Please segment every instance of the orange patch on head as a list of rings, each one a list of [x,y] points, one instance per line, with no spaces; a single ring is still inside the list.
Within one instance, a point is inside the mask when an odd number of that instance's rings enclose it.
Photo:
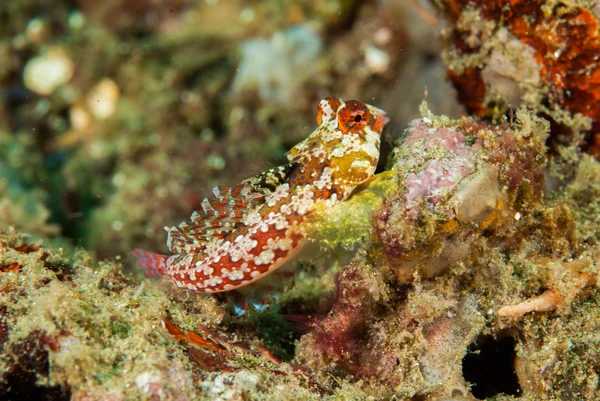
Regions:
[[[332,97],[328,97],[320,101],[317,110],[317,124],[321,125],[323,121],[328,121],[334,118],[338,109],[342,103],[340,99]]]
[[[378,133],[381,134],[385,125],[389,122],[389,119],[384,113],[376,114],[371,113],[371,117],[369,121],[369,125],[373,131]]]

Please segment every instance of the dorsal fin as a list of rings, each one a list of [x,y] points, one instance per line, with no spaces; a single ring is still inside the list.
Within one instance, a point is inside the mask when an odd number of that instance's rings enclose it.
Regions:
[[[202,225],[191,224],[190,225],[175,227],[164,227],[168,234],[167,245],[172,253],[201,253],[205,248],[208,241],[222,239],[233,230],[227,224],[222,227],[208,228]]]
[[[203,251],[208,241],[222,239],[241,225],[248,212],[255,209],[261,205],[265,197],[272,193],[277,187],[286,181],[296,165],[291,164],[276,167],[251,178],[242,181],[239,185],[231,187],[225,186],[213,188],[213,197],[204,199],[201,203],[201,209],[193,212],[190,221],[182,223],[177,227],[164,227],[168,234],[167,245],[172,253],[199,253]]]
[[[253,177],[245,180],[242,183],[254,188],[258,192],[263,193],[267,195],[273,192],[277,187],[286,182],[297,166],[297,163],[290,163],[275,167]]]
[[[207,222],[232,219],[237,219],[241,218],[242,211],[248,207],[252,197],[244,194],[244,184],[233,187],[214,187],[213,192],[214,196],[211,198],[205,198],[201,203],[201,209],[193,212],[190,221],[195,222],[201,220]],[[218,222],[215,226],[219,226]]]

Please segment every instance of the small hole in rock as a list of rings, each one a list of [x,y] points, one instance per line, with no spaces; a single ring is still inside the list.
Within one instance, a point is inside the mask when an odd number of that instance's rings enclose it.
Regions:
[[[495,338],[492,336],[484,336],[479,338],[469,346],[469,351],[462,361],[463,371],[463,375],[466,381],[472,385],[471,393],[478,399],[485,399],[499,394],[503,394],[517,396],[521,396],[521,390],[516,373],[514,369],[514,363],[516,354],[515,347],[516,342],[514,338],[510,336],[506,336],[501,338]]]

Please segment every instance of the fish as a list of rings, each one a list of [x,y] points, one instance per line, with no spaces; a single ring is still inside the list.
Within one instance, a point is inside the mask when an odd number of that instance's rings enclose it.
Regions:
[[[320,210],[332,207],[349,198],[356,187],[367,181],[374,175],[379,158],[381,132],[389,120],[383,110],[356,100],[345,101],[339,98],[329,97],[320,101],[317,108],[317,128],[304,140],[295,146],[286,154],[289,163],[268,170],[231,187],[214,187],[212,196],[203,200],[198,210],[194,211],[189,220],[174,227],[167,227],[167,246],[173,255],[169,256],[136,249],[132,252],[147,277],[167,275],[177,287],[193,291],[215,293],[234,290],[248,285],[274,272],[293,258],[305,244],[311,233],[309,218]]]

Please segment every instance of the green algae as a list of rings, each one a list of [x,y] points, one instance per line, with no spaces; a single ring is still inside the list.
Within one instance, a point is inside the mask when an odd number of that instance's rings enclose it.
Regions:
[[[349,199],[333,208],[321,211],[314,217],[315,222],[312,226],[314,231],[314,239],[323,247],[334,248],[340,246],[347,249],[351,249],[357,244],[370,236],[372,228],[372,214],[380,208],[384,201],[392,192],[398,191],[393,172],[384,172],[373,177],[368,183],[361,185]]]
[[[122,275],[118,264],[93,262],[87,253],[80,252],[71,259],[54,250],[42,249],[26,254],[13,250],[23,240],[13,231],[1,236],[0,266],[15,263],[24,266],[16,273],[2,273],[0,303],[3,312],[3,322],[10,329],[1,362],[3,372],[10,372],[20,358],[21,344],[37,332],[43,332],[45,337],[55,342],[41,347],[50,347],[55,352],[49,352],[48,361],[50,368],[47,376],[38,375],[37,380],[49,386],[60,386],[65,389],[90,391],[97,388],[116,389],[125,397],[143,398],[143,392],[133,384],[137,376],[146,372],[169,367],[175,373],[184,371],[185,365],[181,347],[167,336],[160,334],[165,311],[171,303],[166,294],[153,285],[146,286],[138,296],[138,286]]]

